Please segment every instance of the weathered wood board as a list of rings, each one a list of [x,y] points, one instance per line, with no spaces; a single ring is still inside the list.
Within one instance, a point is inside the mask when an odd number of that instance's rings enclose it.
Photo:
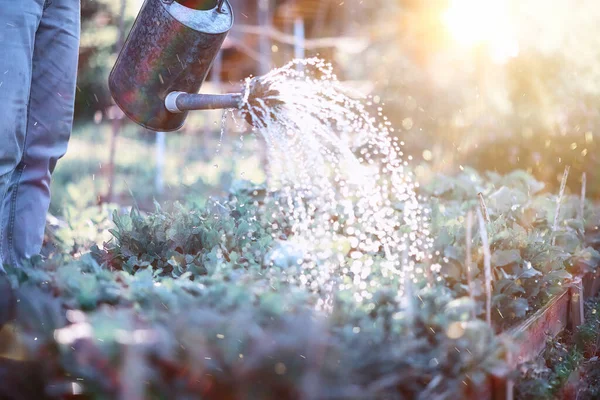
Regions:
[[[567,327],[570,310],[570,302],[571,298],[570,291],[568,289],[556,296],[543,307],[521,324],[505,333],[502,334],[516,344],[518,350],[513,354],[512,364],[517,365],[531,360],[537,357],[541,352],[545,348],[548,336],[555,337]]]

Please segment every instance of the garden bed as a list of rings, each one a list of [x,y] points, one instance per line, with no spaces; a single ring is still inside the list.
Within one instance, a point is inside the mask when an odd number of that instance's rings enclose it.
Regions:
[[[582,282],[580,277],[572,283],[570,287],[554,297],[544,306],[522,323],[502,335],[514,345],[507,358],[507,362],[514,370],[519,365],[532,361],[539,356],[546,347],[549,340],[553,340],[567,329],[576,330],[584,321],[583,305],[584,301]],[[514,398],[514,380],[510,379],[495,379],[492,384],[490,399],[498,400],[509,400]],[[584,279],[594,277],[589,274]]]
[[[520,375],[516,379],[515,395],[517,399],[539,400],[552,399],[584,399],[588,400],[597,398],[599,389],[593,368],[597,364],[600,335],[600,303],[598,297],[594,297],[587,300],[585,305],[586,313],[586,321],[578,327],[571,327],[557,337],[548,336],[545,349],[539,356],[519,366]]]
[[[559,232],[553,231],[556,197],[550,194],[534,194],[537,183],[525,175],[481,178],[469,172],[436,185],[439,193],[431,197],[433,250],[432,271],[414,286],[414,300],[408,308],[394,291],[394,277],[386,277],[377,257],[372,258],[373,285],[354,287],[351,279],[341,280],[345,288],[333,293],[329,311],[318,311],[323,293],[290,282],[299,255],[296,247],[272,236],[273,214],[252,196],[261,190],[238,191],[217,206],[203,208],[181,207],[146,215],[135,212],[114,216],[113,241],[79,257],[58,255],[9,272],[20,295],[18,327],[27,358],[40,362],[42,381],[56,390],[75,389],[96,397],[116,398],[134,392],[128,399],[204,397],[208,399],[237,398],[244,392],[251,398],[300,398],[307,396],[336,399],[392,397],[399,393],[408,398],[442,397],[461,398],[507,395],[505,377],[516,363],[534,357],[544,347],[546,330],[556,335],[568,325],[580,325],[582,293],[591,293],[595,285],[584,280],[584,289],[574,276],[594,274],[600,255],[589,246],[598,213],[588,205],[585,225],[576,217],[580,199],[573,197],[564,198]],[[484,257],[479,229],[474,223],[471,244],[466,246],[465,211],[480,204],[476,192],[484,192],[490,219],[487,225],[493,275],[491,299],[492,327],[485,322]],[[471,274],[465,266],[466,252],[471,252]],[[368,301],[356,301],[356,293],[361,293]],[[287,229],[280,217],[277,229]],[[223,208],[232,201],[237,207]],[[468,187],[452,180],[469,182]],[[439,190],[446,185],[453,190]]]

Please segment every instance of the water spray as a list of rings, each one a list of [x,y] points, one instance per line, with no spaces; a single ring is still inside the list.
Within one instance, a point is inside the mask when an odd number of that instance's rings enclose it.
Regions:
[[[269,191],[282,194],[264,201],[283,209],[290,233],[297,245],[315,249],[314,256],[299,259],[299,282],[328,294],[319,307],[326,308],[339,278],[346,277],[363,292],[370,278],[376,275],[396,286],[400,296],[410,295],[412,283],[420,272],[414,266],[424,257],[429,246],[426,213],[419,204],[412,175],[406,172],[401,143],[395,140],[387,124],[378,124],[361,101],[349,97],[341,87],[330,65],[319,59],[298,60],[262,76],[247,80],[241,93],[223,94],[197,94],[233,23],[233,12],[228,0],[146,0],[114,67],[109,80],[111,92],[115,101],[130,119],[151,130],[167,132],[179,129],[184,123],[189,110],[238,109],[265,143],[269,165],[267,177]],[[348,247],[337,244],[339,231],[348,235]],[[368,293],[364,292],[355,301],[367,301]]]

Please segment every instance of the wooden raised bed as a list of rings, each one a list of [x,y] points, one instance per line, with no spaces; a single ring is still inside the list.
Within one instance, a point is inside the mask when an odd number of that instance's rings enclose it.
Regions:
[[[567,327],[571,303],[571,291],[568,289],[556,296],[543,307],[522,323],[516,327],[501,335],[516,344],[517,349],[512,355],[511,364],[516,365],[529,361],[537,357],[546,346],[548,336],[555,337]]]
[[[515,345],[515,349],[510,353],[507,360],[510,366],[514,368],[518,365],[535,359],[544,350],[549,337],[555,338],[566,328],[574,329],[584,323],[584,304],[587,299],[596,295],[600,289],[600,273],[596,275],[589,274],[582,278],[575,279],[570,286],[561,293],[553,297],[548,303],[519,325],[501,335]],[[494,400],[513,400],[514,383],[509,379],[492,379],[488,398]]]
[[[596,273],[590,273],[586,274],[583,280],[584,296],[586,300],[597,295],[600,291],[600,267]]]

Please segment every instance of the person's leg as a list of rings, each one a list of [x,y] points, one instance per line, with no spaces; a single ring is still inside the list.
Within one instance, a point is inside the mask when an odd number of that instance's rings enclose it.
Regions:
[[[2,200],[5,196],[9,181],[21,159],[24,150],[27,127],[28,105],[30,92],[35,36],[42,14],[44,0],[0,0],[0,216],[5,216]],[[7,249],[2,249],[2,242],[0,241],[0,270],[3,270],[3,256]],[[4,228],[0,225],[0,240],[7,235]]]
[[[76,0],[46,0],[41,20],[36,32],[33,53],[32,74],[26,135],[23,156],[10,178],[7,194],[4,198],[4,207],[2,229],[5,232],[2,243],[4,261],[18,266],[23,260],[39,253],[42,245],[47,212],[50,202],[50,178],[58,160],[65,154],[72,127],[78,56],[80,25],[80,2]]]

